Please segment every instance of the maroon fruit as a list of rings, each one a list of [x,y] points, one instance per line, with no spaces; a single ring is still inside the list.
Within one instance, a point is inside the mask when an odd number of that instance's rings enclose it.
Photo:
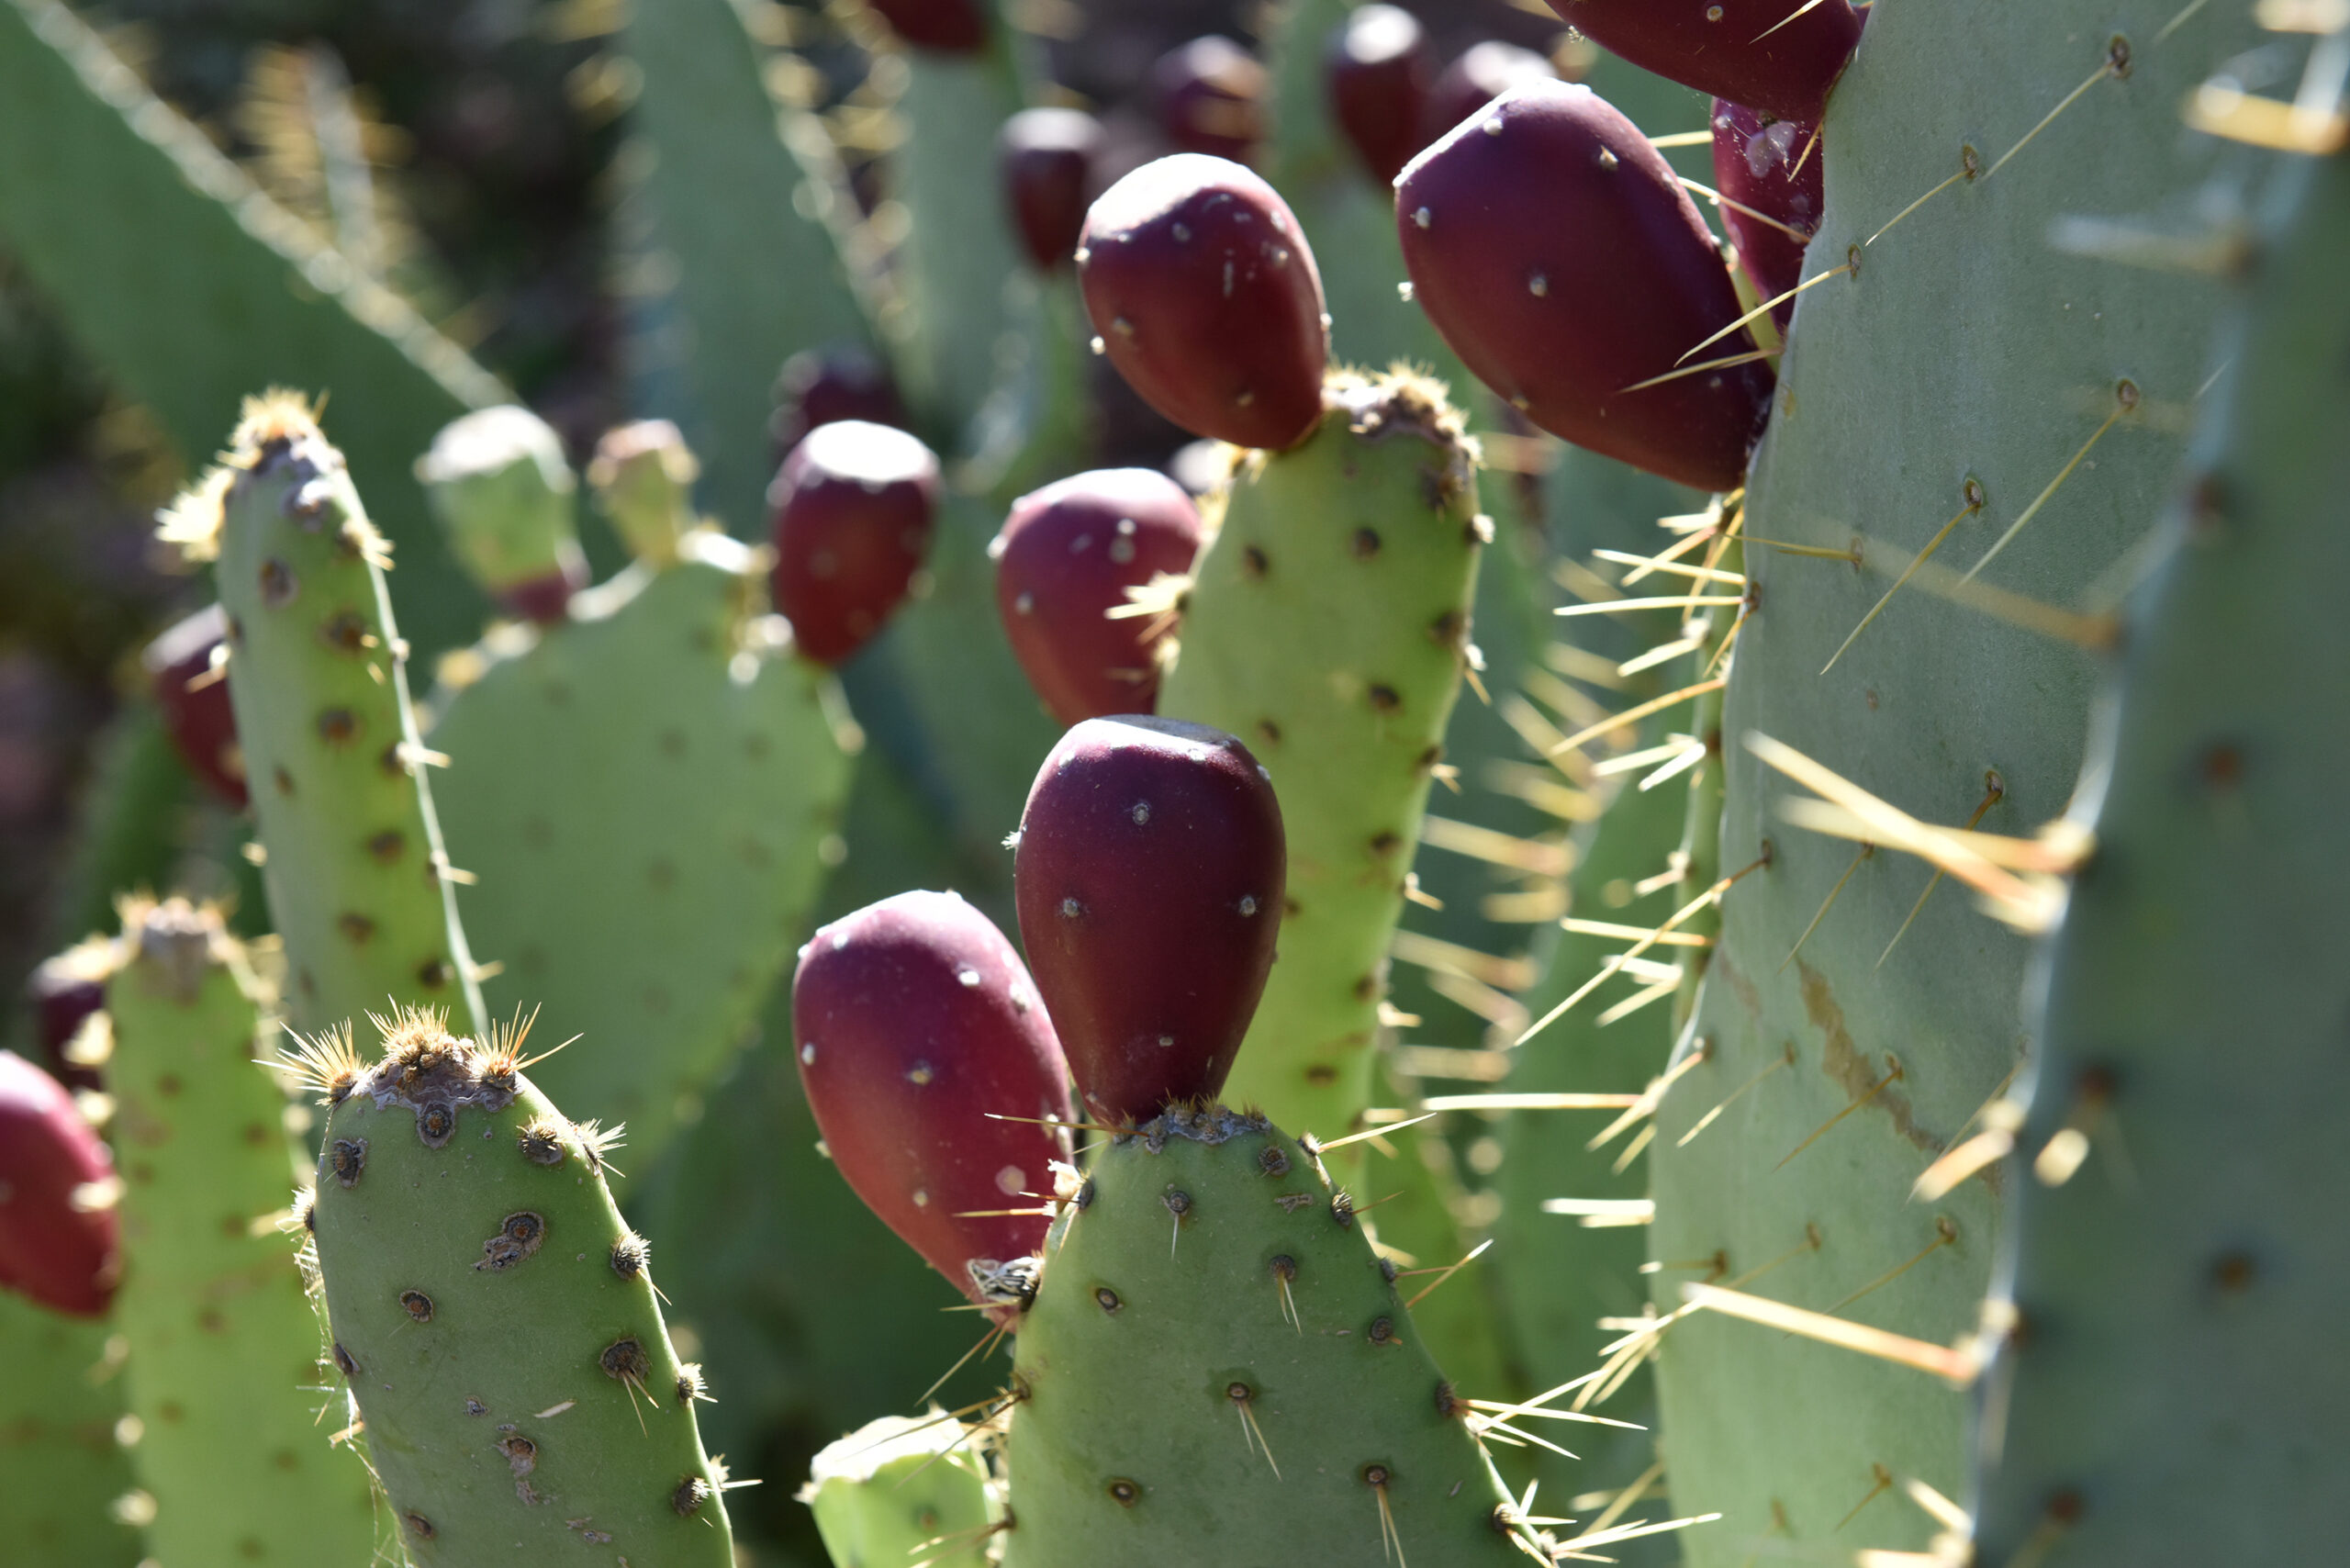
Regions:
[[[1817,125],[1775,117],[1717,98],[1712,110],[1713,160],[1717,189],[1724,200],[1721,217],[1741,263],[1764,299],[1776,299],[1800,284],[1806,243],[1818,228],[1824,205],[1821,151],[1813,144]],[[1783,333],[1790,324],[1796,302],[1790,298],[1774,307],[1773,316]]]
[[[1143,716],[1087,720],[1069,730],[1045,760],[1026,802],[1017,843],[1014,891],[1023,939],[1088,1111],[1105,1124],[1147,1120],[1169,1102],[1211,1101],[1222,1088],[1269,976],[1285,891],[1285,845],[1281,812],[1269,776],[1237,738],[1207,726]]]
[[[989,32],[980,0],[867,0],[867,6],[884,18],[901,39],[915,47],[945,52],[973,52],[985,47]]]
[[[1591,39],[1634,64],[1705,93],[1789,118],[1818,121],[1827,94],[1848,60],[1861,32],[1861,17],[1846,0],[1549,0],[1551,9]]]
[[[36,1037],[41,1048],[42,1067],[70,1089],[98,1090],[103,1080],[93,1067],[68,1061],[65,1053],[88,1019],[105,1008],[105,987],[115,968],[114,944],[95,937],[41,962],[34,970],[26,987],[33,1007]]]
[[[1133,607],[1126,589],[1146,586],[1157,576],[1187,574],[1200,544],[1202,524],[1192,500],[1181,486],[1154,469],[1123,468],[1081,473],[1020,498],[990,550],[997,564],[996,599],[1013,649],[1046,707],[1064,724],[1102,715],[1153,711],[1158,682],[1157,651],[1168,630],[1168,616],[1108,614]]]
[[[1076,109],[1046,107],[1024,110],[1008,119],[999,136],[999,152],[1007,201],[1030,259],[1039,270],[1050,273],[1069,263],[1081,232],[1091,189],[1093,168],[1102,140],[1102,128],[1093,117]]]
[[[1424,126],[1434,69],[1423,28],[1410,13],[1389,4],[1370,4],[1354,10],[1332,35],[1326,57],[1326,84],[1333,118],[1370,172],[1383,185],[1389,183],[1425,142]]]
[[[954,892],[908,891],[873,904],[819,930],[800,956],[791,1000],[796,1056],[809,1102],[831,1157],[856,1193],[900,1236],[975,1302],[1000,1306],[1012,1300],[1017,1276],[1002,1271],[1041,1249],[1047,1223],[1043,1214],[979,1212],[1038,1208],[1054,1189],[1053,1162],[1069,1158],[1061,1134],[1036,1123],[1046,1117],[1071,1120],[1068,1071],[1049,1018],[1017,953],[987,918]]]
[[[912,434],[876,423],[846,420],[816,427],[790,452],[768,492],[778,558],[773,573],[774,602],[792,624],[799,651],[822,663],[837,666],[874,635],[905,596],[927,546],[938,495],[939,471],[935,456]]]
[[[79,1113],[67,1091],[40,1069],[14,1053],[0,1050],[0,1283],[61,1312],[93,1317],[104,1313],[112,1294],[118,1265],[118,1226],[111,1189],[114,1170],[106,1148]]]
[[[1697,488],[1721,490],[1739,484],[1774,380],[1761,363],[1718,365],[1645,386],[1641,383],[1753,350],[1743,329],[1707,342],[1743,313],[1711,233],[1665,162],[1630,121],[1587,88],[1552,82],[1515,88],[1419,155],[1397,181],[1397,226],[1416,298],[1467,367],[1540,427],[1573,442]]]
[[[1497,97],[1516,87],[1557,79],[1550,61],[1532,50],[1494,39],[1472,45],[1445,69],[1431,90],[1420,126],[1420,147],[1435,141]]]
[[[1246,446],[1281,450],[1304,440],[1318,425],[1328,338],[1320,278],[1303,230],[1283,199],[1261,178],[1235,162],[1196,154],[1178,154],[1146,164],[1112,185],[1090,209],[1076,258],[1086,308],[1109,359],[1126,382],[1158,412],[1191,432]]]
[[[175,623],[148,646],[140,657],[169,737],[188,768],[224,801],[241,810],[248,802],[243,757],[238,744],[225,667],[227,643],[227,618],[221,607],[216,603]]]
[[[1267,73],[1258,60],[1228,39],[1206,35],[1162,54],[1151,70],[1151,88],[1165,135],[1180,150],[1245,162],[1249,161],[1263,136]]]
[[[905,429],[911,423],[888,367],[878,355],[860,344],[842,343],[803,351],[791,355],[780,369],[774,390],[777,408],[769,427],[778,463],[812,430],[823,424],[856,420]]]

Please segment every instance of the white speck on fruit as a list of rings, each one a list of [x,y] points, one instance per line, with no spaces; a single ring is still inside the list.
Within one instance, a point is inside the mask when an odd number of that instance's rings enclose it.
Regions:
[[[1014,602],[1014,609],[1017,613],[1024,616],[1034,613],[1034,595],[1024,590],[1017,596]]]
[[[1254,895],[1243,895],[1237,905],[1239,913],[1245,917],[1251,917],[1259,911],[1259,902]]]
[[[1604,171],[1611,171],[1617,167],[1619,161],[1612,150],[1602,148],[1599,152],[1596,160],[1599,167]]]
[[[1547,275],[1537,273],[1530,277],[1528,286],[1529,293],[1536,297],[1547,297],[1548,286]]]
[[[934,1081],[935,1074],[932,1065],[925,1061],[918,1061],[905,1074],[907,1081],[917,1086],[926,1086]]]
[[[1428,229],[1432,222],[1432,213],[1429,207],[1423,206],[1415,210],[1412,217],[1416,226],[1425,230]]]
[[[967,988],[978,988],[981,983],[982,978],[978,970],[967,966],[957,968],[957,976],[958,983]]]
[[[817,1048],[815,1042],[810,1040],[800,1046],[800,1058],[803,1065],[812,1064],[816,1058]]]
[[[1136,801],[1130,810],[1130,818],[1136,826],[1146,825],[1149,822],[1152,809],[1147,801]]]
[[[994,1181],[1000,1191],[1009,1196],[1024,1195],[1028,1188],[1024,1170],[1014,1165],[1006,1165],[996,1173]]]
[[[925,1189],[917,1189],[911,1194],[912,1203],[918,1207],[926,1207],[931,1200]]]

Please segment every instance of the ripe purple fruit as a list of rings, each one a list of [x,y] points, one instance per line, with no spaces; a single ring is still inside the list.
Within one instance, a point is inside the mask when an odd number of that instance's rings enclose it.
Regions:
[[[1326,86],[1334,118],[1370,172],[1382,184],[1388,184],[1427,140],[1423,129],[1434,71],[1424,28],[1410,13],[1388,4],[1370,4],[1355,9],[1331,37],[1326,55]]]
[[[1764,299],[1776,299],[1800,284],[1806,243],[1818,228],[1824,205],[1822,151],[1813,145],[1817,125],[1778,118],[1718,98],[1711,113],[1713,161],[1717,188],[1723,198],[1722,218],[1740,262]],[[1786,300],[1774,308],[1774,318],[1783,333],[1790,323],[1796,301]]]
[[[939,493],[937,459],[918,439],[901,431],[859,420],[819,425],[791,451],[768,491],[777,554],[772,584],[777,606],[792,624],[799,651],[825,665],[841,664],[875,634],[904,597],[927,547]]]
[[[880,15],[902,41],[925,50],[958,53],[977,51],[986,45],[988,35],[987,23],[978,0],[867,0],[869,8]]]
[[[1192,40],[1162,54],[1151,70],[1151,88],[1165,135],[1180,150],[1248,162],[1263,137],[1267,72],[1254,57],[1228,39],[1211,35]]]
[[[1280,808],[1267,773],[1237,738],[1207,726],[1143,716],[1087,720],[1069,730],[1045,760],[1026,802],[1018,839],[1014,890],[1023,939],[1088,1111],[1105,1124],[1147,1120],[1169,1102],[1211,1101],[1220,1090],[1264,991],[1285,895],[1285,845]]]
[[[227,647],[227,617],[216,603],[175,623],[149,645],[140,657],[168,736],[187,767],[222,800],[241,811],[248,802],[244,761],[238,743],[224,666],[215,665]]]
[[[1038,1208],[1053,1190],[1052,1162],[1069,1158],[1061,1135],[1036,1121],[1071,1118],[1068,1070],[1049,1018],[1017,953],[986,917],[953,892],[908,891],[873,904],[820,929],[800,953],[791,996],[795,1053],[809,1102],[832,1159],[864,1203],[972,1301],[1002,1309],[1016,1299],[1017,1271],[1003,1271],[1042,1248],[1047,1223],[1043,1214],[978,1212]]]
[[[778,463],[812,430],[826,423],[857,420],[905,430],[910,421],[887,364],[870,350],[856,343],[839,343],[793,353],[782,365],[773,391],[778,407],[769,425]]]
[[[1024,110],[1008,119],[1000,132],[998,145],[1006,198],[1030,259],[1040,271],[1050,273],[1069,263],[1081,232],[1103,130],[1091,115],[1070,108],[1043,107]]]
[[[85,1316],[103,1315],[112,1295],[118,1266],[118,1226],[112,1193],[114,1169],[106,1147],[81,1114],[64,1088],[38,1067],[11,1052],[0,1051],[0,1283],[59,1312]]]
[[[1156,654],[1169,628],[1164,616],[1107,614],[1131,606],[1126,589],[1143,587],[1161,573],[1176,577],[1190,571],[1203,529],[1195,506],[1181,487],[1154,469],[1125,468],[1082,472],[1017,499],[990,551],[997,562],[996,599],[1009,640],[1029,679],[1054,716],[1065,724],[1108,714],[1152,712],[1160,675]]]
[[[1420,124],[1419,147],[1435,141],[1497,97],[1516,86],[1557,79],[1550,62],[1535,51],[1498,40],[1487,40],[1472,46],[1445,69],[1431,90]]]
[[[1284,200],[1264,180],[1236,162],[1197,154],[1177,154],[1145,165],[1122,178],[1092,204],[1076,257],[1088,315],[1113,365],[1147,403],[1192,433],[1275,451],[1297,444],[1318,426],[1328,337],[1321,282],[1303,231]]]
[[[1628,119],[1586,88],[1551,82],[1516,87],[1420,154],[1397,181],[1397,227],[1416,300],[1472,372],[1541,428],[1573,442],[1700,489],[1723,490],[1740,482],[1774,379],[1761,363],[1718,365],[1641,386],[1643,382],[1752,350],[1744,330],[1707,342],[1743,313],[1712,235],[1663,159]]]
[[[1788,118],[1818,121],[1829,90],[1847,62],[1861,32],[1862,19],[1846,0],[1549,0],[1551,8],[1585,36],[1634,64],[1702,92]]]

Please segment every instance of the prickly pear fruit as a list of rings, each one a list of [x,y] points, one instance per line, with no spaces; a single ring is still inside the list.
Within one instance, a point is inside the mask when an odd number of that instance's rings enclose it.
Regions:
[[[44,1305],[67,1314],[94,1317],[105,1312],[113,1294],[118,1268],[118,1223],[115,1206],[113,1165],[106,1148],[82,1115],[65,1089],[36,1065],[11,1052],[0,1050],[0,1285],[14,1289]]]
[[[1076,255],[1088,313],[1113,365],[1146,401],[1184,430],[1246,446],[1282,450],[1304,439],[1318,424],[1328,335],[1320,278],[1303,230],[1281,195],[1256,174],[1235,162],[1192,153],[1155,161],[1125,175],[1093,203]]]
[[[415,469],[452,549],[468,574],[503,610],[525,620],[546,622],[563,619],[570,595],[587,585],[589,574],[576,538],[575,506],[576,480],[565,457],[561,438],[545,421],[524,407],[507,405],[476,410],[442,428]]]
[[[1014,894],[1024,942],[1088,1110],[1107,1125],[1146,1121],[1169,1103],[1213,1100],[1224,1082],[1266,984],[1284,899],[1287,859],[1281,812],[1269,775],[1240,740],[1210,726],[1145,716],[1089,720],[1071,728],[1044,761],[1027,801],[1018,836]]]
[[[34,1034],[42,1052],[39,1064],[69,1089],[99,1089],[98,1058],[83,1055],[76,1043],[90,1018],[105,1009],[105,984],[115,965],[113,943],[104,937],[95,937],[39,963],[27,983],[27,992],[32,1004]]]
[[[1584,35],[1634,65],[1708,94],[1788,118],[1818,120],[1829,91],[1849,59],[1862,29],[1861,17],[1846,0],[1548,0],[1552,9]]]
[[[951,53],[975,52],[986,46],[988,25],[978,0],[867,0],[868,8],[881,16],[900,39],[916,48]]]
[[[1264,105],[1268,84],[1266,69],[1255,57],[1225,37],[1211,35],[1191,40],[1163,54],[1152,67],[1151,86],[1164,134],[1179,150],[1248,162],[1264,135]]]
[[[1040,1249],[1047,1225],[1038,1204],[1052,1190],[1051,1164],[1069,1158],[1061,1135],[1039,1119],[1071,1120],[1066,1064],[1051,1022],[1016,951],[988,918],[954,892],[916,891],[897,894],[821,928],[802,951],[793,982],[792,1025],[800,1076],[825,1147],[849,1184],[876,1214],[973,1302],[1008,1311],[1025,1294],[1026,1260]]]
[[[1369,171],[1382,184],[1388,184],[1426,141],[1422,133],[1434,73],[1425,32],[1417,19],[1396,6],[1374,3],[1354,10],[1330,38],[1326,55],[1326,87],[1334,119]]]
[[[863,420],[840,420],[812,429],[787,458],[768,492],[778,558],[773,573],[774,602],[793,626],[797,645],[807,656],[825,665],[840,665],[874,635],[905,596],[927,547],[939,495],[938,460],[918,439],[901,431]]]
[[[891,1568],[921,1562],[927,1568],[988,1568],[991,1514],[985,1462],[969,1450],[975,1432],[961,1420],[934,1412],[926,1417],[881,1417],[824,1448],[811,1461],[809,1480],[798,1496],[813,1513],[820,1536],[835,1568]]]
[[[862,344],[844,342],[800,351],[785,361],[774,386],[776,410],[769,427],[778,465],[809,431],[823,424],[854,420],[908,429],[909,418],[886,362]]]
[[[1813,144],[1817,124],[1779,118],[1717,98],[1712,107],[1712,154],[1717,189],[1724,199],[1722,220],[1742,265],[1764,299],[1776,299],[1800,284],[1805,246],[1818,226],[1824,204],[1822,151]],[[1796,302],[1788,299],[1774,308],[1773,317],[1784,333],[1790,323]]]
[[[1447,66],[1431,89],[1419,125],[1418,149],[1438,139],[1505,92],[1521,85],[1557,79],[1550,62],[1536,51],[1498,40],[1486,40],[1472,46]]]
[[[1169,628],[1168,615],[1110,613],[1135,609],[1126,590],[1188,571],[1201,542],[1202,521],[1187,491],[1157,470],[1128,468],[1086,472],[1057,482],[1018,499],[990,551],[997,562],[996,599],[1013,649],[1046,707],[1064,723],[1118,713],[1147,713],[1154,710],[1159,672],[1157,652]]]
[[[178,622],[155,639],[141,655],[142,666],[172,745],[192,773],[228,803],[241,810],[249,802],[242,752],[237,742],[232,706],[224,669],[229,625],[225,611],[216,603]]]
[[[599,508],[634,559],[658,570],[677,559],[679,540],[695,523],[689,491],[699,475],[699,466],[674,422],[654,419],[611,428],[601,439],[588,471],[588,483]]]
[[[1691,487],[1721,491],[1738,485],[1766,409],[1774,375],[1760,363],[1718,365],[1642,386],[1678,369],[1684,355],[1699,365],[1752,350],[1743,330],[1707,342],[1743,314],[1710,231],[1664,160],[1628,119],[1585,87],[1547,83],[1516,87],[1420,154],[1397,180],[1397,227],[1416,300],[1471,370],[1545,431]]]
[[[1082,229],[1093,168],[1103,134],[1099,121],[1082,111],[1058,106],[1025,109],[1009,118],[999,134],[998,146],[1006,198],[1025,250],[1037,269],[1050,274],[1069,263]]]

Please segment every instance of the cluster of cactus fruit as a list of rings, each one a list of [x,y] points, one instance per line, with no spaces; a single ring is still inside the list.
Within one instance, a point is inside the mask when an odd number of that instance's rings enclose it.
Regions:
[[[1018,40],[976,0],[868,0],[906,62],[903,244],[878,266],[807,136],[778,128],[736,7],[689,0],[663,40],[639,17],[655,231],[707,278],[737,255],[692,181],[738,172],[800,268],[754,304],[693,285],[697,360],[575,471],[556,432],[374,302],[285,294],[281,376],[397,362],[348,417],[405,454],[345,457],[300,396],[252,398],[223,455],[160,520],[219,599],[149,650],[154,715],[257,905],[117,888],[118,919],[37,977],[44,1060],[0,1057],[0,1553],[13,1563],[795,1562],[781,1496],[794,1486],[836,1568],[1281,1560],[1284,1562],[1851,1560],[1876,1568],[2321,1559],[2350,1385],[2317,1305],[2340,1272],[2326,1078],[2339,1054],[2340,834],[2322,826],[2344,649],[2320,591],[2342,461],[2350,19],[2324,6],[2063,2],[1993,22],[1908,0],[1552,0],[1609,59],[1586,84],[1490,42],[1439,70],[1417,20],[1393,6],[1281,0],[1270,59],[1202,39],[1151,73],[1168,153],[1105,182],[1102,127],[1070,107],[1024,107]],[[213,225],[234,184],[50,0],[0,0],[0,79],[81,115],[129,170]],[[1197,495],[1155,469],[1088,467],[1090,357],[1214,454]],[[1524,873],[1484,902],[1543,939],[1495,956],[1431,931],[1423,845]],[[1411,1049],[1396,958],[1490,1028]],[[1430,811],[1502,783],[1551,811],[1547,838]],[[73,265],[77,230],[30,235],[0,179],[0,231],[37,270]],[[221,269],[252,292],[295,242],[252,218]],[[1576,639],[1533,646],[1510,619],[1556,585]],[[153,800],[128,788],[92,831],[162,843]],[[1697,105],[1705,123],[1653,136],[1618,105]],[[594,582],[583,494],[627,559]],[[983,1398],[910,1415],[968,1363]],[[1667,158],[1705,144],[1710,186]]]

